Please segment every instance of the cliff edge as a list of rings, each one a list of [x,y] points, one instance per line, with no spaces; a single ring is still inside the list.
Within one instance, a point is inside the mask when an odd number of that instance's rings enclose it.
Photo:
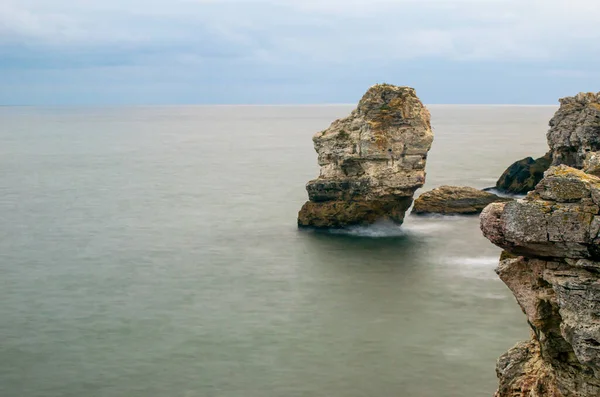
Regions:
[[[497,272],[504,283],[511,289],[524,313],[532,330],[532,340],[518,344],[498,360],[497,373],[500,383],[496,397],[581,397],[600,396],[600,179],[570,167],[562,165],[549,169],[540,183],[523,200],[491,204],[481,213],[481,230],[490,241],[504,249]]]

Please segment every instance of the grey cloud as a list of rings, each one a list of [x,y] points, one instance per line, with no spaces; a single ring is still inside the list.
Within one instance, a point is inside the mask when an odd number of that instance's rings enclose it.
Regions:
[[[115,43],[127,43],[143,45],[155,43],[189,46],[210,41],[231,48],[219,50],[225,53],[238,52],[275,62],[312,59],[335,63],[341,59],[412,59],[422,57],[436,57],[448,59],[558,59],[570,56],[575,48],[583,42],[589,53],[597,49],[600,42],[600,31],[590,29],[600,11],[600,3],[588,0],[571,0],[567,8],[563,0],[532,1],[502,0],[307,0],[303,1],[281,0],[183,0],[179,1],[157,0],[108,0],[102,1],[82,0],[75,2],[64,0],[5,0],[0,9],[0,41],[27,44],[78,45],[99,46]]]

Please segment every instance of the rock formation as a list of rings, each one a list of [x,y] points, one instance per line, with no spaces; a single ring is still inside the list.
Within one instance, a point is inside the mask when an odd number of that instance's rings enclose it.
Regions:
[[[580,93],[575,96],[560,99],[560,106],[558,110],[550,121],[550,128],[547,134],[547,139],[550,150],[546,155],[536,160],[529,157],[515,163],[508,168],[497,182],[496,188],[507,193],[522,194],[526,193],[534,188],[550,165],[567,165],[593,174],[600,175],[600,153],[594,153],[600,150],[600,93]]]
[[[500,191],[512,194],[525,194],[535,188],[535,187],[543,177],[544,173],[550,166],[552,161],[551,151],[544,156],[534,160],[532,157],[527,157],[512,164],[502,175],[496,184],[496,189]]]
[[[494,194],[469,187],[441,186],[419,196],[415,201],[412,213],[418,214],[478,214],[488,205],[495,202],[503,202],[510,201],[513,199],[500,197]]]
[[[359,102],[358,106],[348,117],[333,122],[329,128],[314,135],[313,140],[320,167],[320,177],[307,183],[309,200],[299,212],[298,225],[325,228],[334,228],[360,224],[369,224],[383,218],[402,224],[406,210],[410,207],[415,190],[424,185],[426,157],[433,140],[429,112],[417,97],[414,89],[383,84],[371,87]]]
[[[553,165],[563,164],[579,169],[583,168],[585,159],[589,154],[600,150],[600,93],[580,93],[575,96],[560,99],[560,107],[550,122],[550,129],[547,135],[547,140],[552,152]]]
[[[481,229],[488,239],[505,250],[501,258],[497,273],[513,293],[526,316],[532,331],[532,340],[517,345],[498,360],[497,369],[500,385],[495,397],[583,397],[600,396],[600,179],[576,169],[562,165],[550,169],[537,187],[522,200],[491,204],[481,213]]]

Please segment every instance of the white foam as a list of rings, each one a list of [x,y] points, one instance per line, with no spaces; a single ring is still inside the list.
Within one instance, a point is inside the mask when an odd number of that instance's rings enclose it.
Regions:
[[[407,224],[403,226],[405,231],[412,234],[435,234],[436,232],[445,230],[451,227],[451,225],[439,222],[433,223],[423,223]]]
[[[497,266],[499,262],[499,256],[481,256],[477,257],[463,257],[453,258],[449,259],[448,263],[456,265],[476,266],[480,266],[493,267]]]
[[[451,225],[437,220],[433,222],[405,223],[400,226],[390,222],[380,222],[367,226],[357,226],[344,229],[330,230],[331,233],[373,238],[398,237],[414,235],[422,236],[425,235],[434,235],[441,231],[448,229]],[[451,217],[443,217],[444,219]]]
[[[521,199],[525,197],[527,195],[517,194],[512,194],[500,191],[494,188],[490,189],[485,191],[492,193],[500,197],[512,198],[517,199]]]
[[[475,256],[473,257],[461,257],[449,258],[446,262],[446,264],[451,266],[451,271],[455,274],[468,278],[483,280],[499,280],[493,269],[499,264],[499,256]]]
[[[378,223],[368,226],[358,226],[342,229],[331,230],[330,233],[337,234],[342,234],[356,236],[373,238],[392,237],[399,237],[404,236],[408,233],[401,227],[392,223],[382,222],[383,223]]]

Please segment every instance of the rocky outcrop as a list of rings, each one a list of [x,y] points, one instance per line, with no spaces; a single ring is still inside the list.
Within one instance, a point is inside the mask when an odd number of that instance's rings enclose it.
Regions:
[[[478,214],[488,205],[495,202],[503,202],[510,201],[513,199],[500,197],[494,194],[469,187],[441,186],[419,196],[415,201],[412,213],[418,214]]]
[[[550,129],[547,135],[547,140],[552,152],[553,166],[562,164],[581,169],[584,165],[584,161],[590,152],[600,151],[600,93],[579,93],[578,95],[561,99],[559,109],[550,122]]]
[[[309,200],[299,212],[298,225],[325,228],[335,228],[361,224],[370,224],[380,219],[386,219],[402,224],[405,213],[411,205],[414,192],[424,184],[426,159],[433,140],[429,112],[417,97],[414,89],[383,84],[371,87],[359,102],[358,106],[348,117],[333,122],[329,128],[312,136],[320,167],[320,177],[307,183]]]
[[[504,250],[497,273],[513,293],[522,309],[533,332],[531,341],[519,344],[500,358],[497,368],[500,384],[496,397],[552,396],[557,397],[577,397],[600,396],[600,179],[564,165],[550,168],[543,179],[525,199],[512,202],[491,204],[481,213],[481,228],[486,237]]]
[[[600,152],[600,135],[600,93],[580,93],[575,96],[560,99],[560,106],[558,110],[550,121],[550,128],[547,134],[547,139],[550,150],[546,155],[536,160],[529,157],[512,164],[504,173],[495,185],[497,189],[504,192],[516,194],[524,194],[532,190],[542,178],[545,171],[552,165],[567,165],[600,176]]]
[[[551,151],[544,156],[534,160],[531,156],[518,161],[509,166],[496,183],[496,189],[500,191],[512,194],[525,194],[535,188],[535,187],[543,177],[544,173],[550,166],[552,161]]]

